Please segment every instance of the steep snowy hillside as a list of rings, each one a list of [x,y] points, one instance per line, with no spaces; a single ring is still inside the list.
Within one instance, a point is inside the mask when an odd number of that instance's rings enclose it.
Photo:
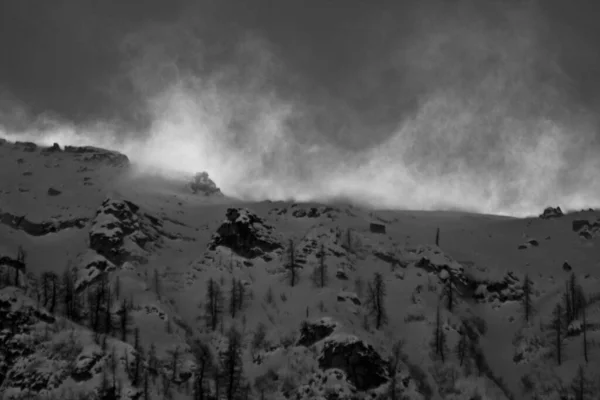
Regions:
[[[522,219],[454,212],[373,211],[342,204],[303,204],[279,202],[244,203],[225,197],[205,174],[172,180],[139,172],[124,155],[100,149],[80,147],[39,147],[34,144],[0,141],[0,399],[413,399],[600,399],[600,212],[589,210],[566,215],[550,208],[539,217]]]

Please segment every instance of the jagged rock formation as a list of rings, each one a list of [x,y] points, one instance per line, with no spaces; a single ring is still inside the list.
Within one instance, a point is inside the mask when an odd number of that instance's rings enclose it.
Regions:
[[[227,247],[237,254],[243,257],[253,259],[259,257],[270,259],[272,258],[267,254],[284,247],[273,235],[274,228],[252,212],[244,208],[228,208],[226,214],[226,218],[212,238],[208,246],[209,250],[214,250],[219,246]]]
[[[190,188],[194,194],[201,193],[205,195],[205,196],[218,195],[222,196],[223,195],[219,188],[216,185],[214,181],[210,179],[207,172],[201,172],[194,175],[191,183],[190,184]]]
[[[165,231],[161,220],[147,213],[142,213],[139,207],[130,201],[107,198],[103,202],[92,221],[92,225],[89,234],[90,248],[94,250],[115,265],[120,266],[127,261],[147,263],[149,252],[153,245],[160,245],[160,241],[164,238],[173,239],[180,239],[180,236],[172,235]]]
[[[539,218],[544,219],[558,218],[563,216],[564,215],[560,207],[554,207],[556,208],[551,207],[547,207],[539,217]]]
[[[347,374],[349,380],[357,390],[363,391],[375,388],[387,382],[389,378],[389,365],[375,350],[372,346],[367,344],[356,336],[344,334],[335,334],[328,337],[323,341],[318,359],[319,367],[324,370],[335,368],[342,370]]]

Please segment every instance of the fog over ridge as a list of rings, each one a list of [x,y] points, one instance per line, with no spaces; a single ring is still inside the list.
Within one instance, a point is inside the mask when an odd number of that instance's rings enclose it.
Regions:
[[[414,9],[410,36],[377,47],[356,74],[356,85],[348,91],[374,90],[389,99],[405,96],[389,78],[389,71],[401,71],[415,101],[409,111],[399,109],[397,118],[376,123],[358,117],[343,99],[300,89],[305,82],[268,39],[255,30],[245,30],[237,38],[229,56],[215,69],[204,59],[212,44],[196,32],[199,22],[187,13],[172,21],[147,24],[121,38],[124,71],[114,82],[131,84],[150,123],[137,131],[109,119],[79,123],[52,116],[32,115],[24,104],[6,94],[0,126],[0,136],[15,140],[29,140],[45,144],[92,145],[122,151],[142,171],[163,173],[207,171],[226,195],[251,200],[325,201],[344,197],[370,207],[398,209],[461,209],[478,212],[518,216],[539,214],[545,206],[558,205],[567,210],[600,206],[600,163],[597,117],[572,99],[572,83],[559,64],[557,51],[548,40],[548,26],[534,2],[504,4],[484,10],[473,1],[431,2]],[[393,29],[395,21],[388,17],[372,22]],[[336,128],[327,127],[322,118],[336,122]],[[358,142],[361,146],[346,146],[343,142]]]

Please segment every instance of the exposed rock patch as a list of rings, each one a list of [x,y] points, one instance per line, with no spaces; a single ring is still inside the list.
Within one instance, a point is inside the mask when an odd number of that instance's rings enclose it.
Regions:
[[[338,326],[338,325],[335,321],[328,317],[323,317],[316,321],[303,323],[300,329],[300,336],[297,342],[297,346],[303,346],[308,347],[322,340],[332,334]]]
[[[14,229],[21,230],[32,236],[41,236],[61,231],[66,229],[75,228],[81,229],[85,227],[89,219],[87,218],[78,218],[62,220],[55,220],[38,223],[30,221],[24,216],[19,216],[0,211],[0,223],[7,225]]]

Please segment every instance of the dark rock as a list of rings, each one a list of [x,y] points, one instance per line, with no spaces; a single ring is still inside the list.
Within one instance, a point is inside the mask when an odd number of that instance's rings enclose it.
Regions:
[[[47,192],[48,195],[51,196],[57,196],[61,194],[62,192],[58,190],[51,187],[50,187]]]
[[[375,350],[372,346],[367,344],[353,335],[334,335],[325,339],[318,360],[320,368],[324,370],[334,368],[340,369],[346,373],[349,381],[360,391],[364,391],[378,387],[389,380],[389,365]]]
[[[562,266],[563,270],[567,272],[572,271],[572,267],[569,263],[565,261]]]
[[[356,305],[361,305],[361,302],[356,293],[350,292],[341,292],[337,294],[337,301],[340,302],[344,302],[348,300],[349,301]]]
[[[215,182],[210,179],[207,172],[201,172],[195,174],[191,183],[190,186],[191,189],[194,194],[198,193],[202,193],[206,196],[215,195],[222,195],[220,189],[216,186]]]
[[[264,220],[249,210],[242,208],[229,208],[226,213],[226,218],[212,238],[208,246],[209,250],[214,250],[219,246],[223,246],[229,248],[242,257],[253,259],[282,248],[283,246],[277,241],[273,235],[274,228],[266,223]]]
[[[386,226],[382,224],[376,223],[370,223],[370,230],[372,233],[385,234],[386,232]]]
[[[18,141],[16,142],[15,143],[15,147],[18,147],[23,149],[23,151],[28,152],[33,152],[37,150],[37,146],[35,143],[31,142],[22,142]]]
[[[348,280],[348,278],[347,274],[343,269],[339,268],[336,272],[336,278],[337,278],[341,280]]]
[[[528,241],[528,243],[535,247],[539,246],[539,242],[537,240],[533,239],[532,239]]]
[[[539,218],[546,219],[562,217],[564,215],[560,207],[552,208],[554,207],[547,207],[539,217]]]
[[[301,325],[300,332],[300,336],[297,342],[297,346],[302,346],[309,347],[332,334],[336,330],[337,324],[327,316],[316,321],[310,322],[305,322]]]

